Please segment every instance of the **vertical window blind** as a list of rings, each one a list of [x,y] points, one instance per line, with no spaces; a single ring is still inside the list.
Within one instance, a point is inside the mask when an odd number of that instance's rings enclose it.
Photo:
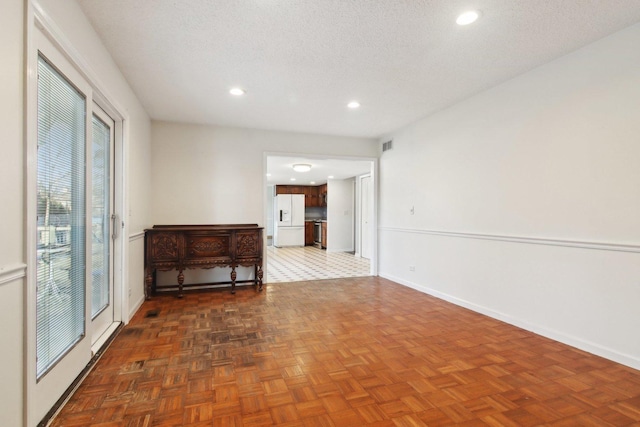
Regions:
[[[86,98],[41,56],[38,57],[38,105],[37,206],[37,275],[36,328],[37,378],[41,377],[85,335],[86,236],[86,198],[85,194],[86,170],[85,152],[86,140]]]

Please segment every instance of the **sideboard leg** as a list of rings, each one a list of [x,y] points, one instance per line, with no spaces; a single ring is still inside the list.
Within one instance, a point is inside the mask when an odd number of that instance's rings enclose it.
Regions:
[[[237,274],[235,268],[236,268],[235,265],[232,265],[231,278],[231,294],[235,294],[235,285]]]
[[[151,298],[151,290],[153,279],[153,277],[150,269],[146,272],[145,279],[145,283],[144,292],[145,300],[150,300]]]
[[[183,298],[183,290],[184,276],[182,270],[179,270],[179,273],[177,278],[178,280],[178,298]]]
[[[262,266],[261,264],[257,264],[257,271],[258,287],[258,291],[262,291],[263,289],[263,273]]]

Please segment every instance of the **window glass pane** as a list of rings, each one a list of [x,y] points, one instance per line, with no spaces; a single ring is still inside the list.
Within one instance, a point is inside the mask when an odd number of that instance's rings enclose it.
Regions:
[[[38,137],[37,182],[37,285],[36,327],[37,377],[41,376],[75,344],[85,334],[85,220],[86,216],[85,189],[86,174],[85,159],[85,122],[86,102],[84,97],[61,75],[40,56],[38,62]]]
[[[110,276],[109,267],[110,223],[109,219],[110,207],[110,128],[104,122],[94,115],[92,119],[93,144],[92,181],[92,296],[92,318],[94,318],[109,305]]]

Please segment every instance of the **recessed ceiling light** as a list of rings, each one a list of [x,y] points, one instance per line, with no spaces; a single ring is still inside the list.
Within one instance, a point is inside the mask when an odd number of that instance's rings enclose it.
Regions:
[[[359,102],[354,100],[354,101],[349,102],[347,105],[347,107],[351,109],[355,109],[360,107],[360,103]]]
[[[335,177],[333,175],[329,175],[328,178],[328,179],[332,179]]]
[[[310,184],[315,184],[316,182],[315,181],[311,181]]]
[[[296,181],[296,178],[290,178],[290,181]]]
[[[457,24],[462,26],[470,24],[474,22],[479,18],[480,14],[478,11],[468,11],[459,15],[456,21]]]
[[[311,165],[309,164],[294,164],[293,167],[294,171],[299,172],[307,172],[311,170]]]
[[[236,88],[238,87],[230,89],[229,93],[236,96],[240,96],[245,94],[247,92],[241,88]]]
[[[271,177],[271,173],[266,173],[267,178],[268,177]]]

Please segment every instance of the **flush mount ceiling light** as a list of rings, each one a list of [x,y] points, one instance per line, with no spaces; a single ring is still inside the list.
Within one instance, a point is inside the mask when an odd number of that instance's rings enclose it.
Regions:
[[[299,172],[307,172],[311,170],[311,165],[309,164],[294,164],[293,167],[294,171]]]
[[[335,177],[333,175],[329,175],[328,178],[328,179],[332,179]]]
[[[478,19],[480,15],[479,11],[468,11],[459,15],[456,21],[457,24],[462,26],[470,24],[474,22]]]
[[[347,105],[347,107],[351,109],[355,109],[360,107],[360,103],[359,102],[354,100],[354,101],[349,102]]]
[[[296,181],[296,178],[290,178],[290,181]]]
[[[246,93],[245,90],[235,87],[237,88],[234,88],[230,89],[229,93],[235,96],[241,96],[245,94]]]

